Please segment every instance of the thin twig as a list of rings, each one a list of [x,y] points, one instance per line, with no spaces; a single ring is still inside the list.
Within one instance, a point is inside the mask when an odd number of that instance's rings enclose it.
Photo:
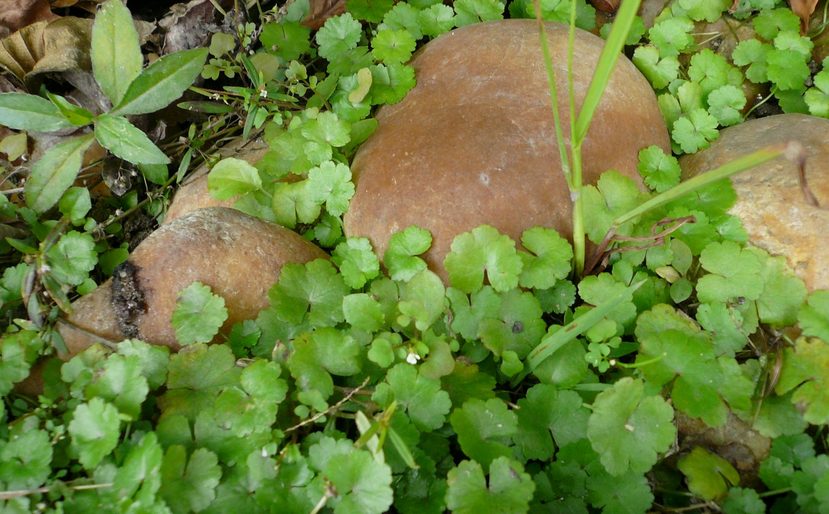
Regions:
[[[349,400],[353,396],[362,390],[366,386],[370,379],[370,377],[366,377],[360,386],[351,390],[344,398],[324,411],[321,412],[308,419],[303,421],[296,425],[285,430],[284,432],[288,433],[298,429],[303,426],[310,424],[329,413],[336,410]]]
[[[41,488],[34,489],[11,491],[0,491],[0,501],[8,500],[25,496],[32,494],[43,494],[51,491],[51,487],[39,487]],[[94,484],[71,486],[70,489],[78,491],[83,490],[89,490],[107,488],[113,486],[113,483],[106,483],[102,484]]]

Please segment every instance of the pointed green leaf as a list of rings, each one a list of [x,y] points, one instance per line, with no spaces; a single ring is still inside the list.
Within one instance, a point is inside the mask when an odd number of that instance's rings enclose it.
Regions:
[[[91,55],[94,77],[107,97],[115,104],[120,102],[132,81],[141,73],[143,61],[138,34],[133,23],[130,12],[120,0],[108,0],[101,8],[96,16],[92,31]]]
[[[208,53],[208,49],[200,48],[171,54],[161,58],[143,71],[130,85],[120,102],[110,113],[124,115],[149,113],[162,109],[181,96],[201,72]]]
[[[63,194],[72,184],[76,177],[82,163],[83,155],[93,141],[93,134],[88,135],[61,143],[48,150],[32,168],[25,188],[27,205],[38,212],[44,212],[56,204]]]
[[[0,94],[0,124],[12,129],[41,132],[53,132],[73,125],[61,115],[59,110],[49,101],[37,96],[11,92]]]
[[[95,122],[95,135],[101,145],[117,156],[132,163],[139,164],[166,164],[170,162],[169,158],[149,140],[143,132],[128,122],[125,117],[102,114]]]
[[[95,116],[87,109],[74,105],[65,98],[61,96],[46,92],[47,96],[50,100],[57,108],[61,115],[73,125],[78,126],[84,126],[90,124]]]

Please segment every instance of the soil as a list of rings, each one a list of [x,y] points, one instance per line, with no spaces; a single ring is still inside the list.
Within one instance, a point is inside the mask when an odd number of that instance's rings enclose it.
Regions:
[[[140,268],[129,261],[125,262],[116,267],[112,281],[112,306],[115,311],[118,325],[124,336],[128,338],[140,338],[140,333],[136,324],[138,316],[146,312],[146,305],[143,291],[140,286],[138,275]]]

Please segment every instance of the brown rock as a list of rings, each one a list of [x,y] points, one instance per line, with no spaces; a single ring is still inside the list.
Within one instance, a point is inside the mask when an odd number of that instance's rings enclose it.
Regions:
[[[352,166],[357,189],[343,223],[347,236],[367,236],[382,257],[390,235],[413,224],[432,231],[434,244],[425,257],[430,268],[446,278],[442,263],[455,236],[487,222],[518,241],[523,231],[534,226],[550,226],[569,237],[572,232],[570,195],[561,168],[554,133],[547,80],[535,20],[506,20],[473,25],[452,31],[428,43],[413,60],[418,84],[400,103],[382,108],[378,114],[379,128],[359,149]],[[637,180],[638,150],[656,144],[669,151],[668,133],[651,87],[629,60],[621,57],[594,118],[583,151],[585,183],[594,183],[603,171],[613,168]],[[574,73],[576,105],[580,106],[603,46],[601,38],[577,30]],[[569,122],[565,81],[566,69],[567,26],[548,22],[547,28],[557,79],[565,136],[569,140]]]
[[[186,177],[177,191],[169,207],[164,220],[165,224],[187,213],[200,208],[211,207],[232,207],[236,199],[222,200],[216,200],[209,194],[207,183],[209,168],[204,164]],[[231,157],[242,159],[251,164],[258,162],[269,150],[268,145],[260,139],[245,141],[240,137],[227,145],[219,152],[222,158]]]
[[[801,114],[784,114],[749,121],[723,130],[719,138],[707,149],[680,159],[684,175],[688,178],[736,159],[767,145],[788,140],[798,140],[807,150],[806,180],[822,208],[809,205],[804,197],[799,184],[797,166],[781,158],[733,176],[732,181],[740,199],[729,213],[741,218],[753,244],[766,250],[771,254],[785,256],[796,275],[803,279],[810,290],[829,288],[829,254],[825,252],[826,228],[829,224],[829,150],[829,120]]]
[[[71,356],[102,339],[116,344],[127,337],[139,337],[146,342],[167,346],[174,350],[179,348],[170,321],[180,290],[198,280],[211,287],[212,291],[224,298],[229,316],[221,330],[226,333],[234,323],[255,317],[260,310],[268,306],[267,290],[278,280],[281,268],[285,263],[302,263],[327,256],[324,252],[292,231],[232,209],[214,207],[197,210],[159,228],[138,247],[127,262],[116,270],[116,277],[73,303],[73,312],[59,328]]]

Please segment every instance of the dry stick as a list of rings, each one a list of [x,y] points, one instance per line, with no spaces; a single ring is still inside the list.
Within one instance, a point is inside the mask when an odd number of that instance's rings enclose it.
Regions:
[[[312,417],[296,425],[285,430],[284,433],[289,433],[313,422],[331,412],[336,410],[349,400],[353,396],[362,390],[362,388],[366,386],[369,381],[370,377],[366,377],[360,386],[352,390],[341,400],[324,411],[319,413]]]
[[[601,243],[593,253],[590,260],[585,267],[584,276],[591,274],[596,268],[599,262],[604,262],[607,257],[613,253],[618,252],[636,251],[664,244],[664,238],[688,223],[694,223],[697,221],[694,215],[675,219],[665,218],[654,224],[651,228],[651,236],[637,237],[624,236],[615,234],[616,228],[612,226]],[[607,251],[609,244],[614,241],[636,241],[640,242],[653,241],[651,244],[617,248]],[[657,227],[666,225],[675,222],[678,224],[658,234],[654,233]]]
[[[796,163],[798,167],[798,177],[801,190],[808,204],[814,207],[821,207],[817,199],[809,187],[805,174],[806,157],[805,153],[798,156],[798,162]]]
[[[9,491],[0,491],[0,501],[3,501],[38,493],[42,494],[47,493],[52,489],[48,487],[41,487],[41,488],[25,490]],[[102,484],[94,484],[74,486],[70,487],[70,489],[78,491],[83,490],[88,490],[112,487],[114,483],[106,483]]]

